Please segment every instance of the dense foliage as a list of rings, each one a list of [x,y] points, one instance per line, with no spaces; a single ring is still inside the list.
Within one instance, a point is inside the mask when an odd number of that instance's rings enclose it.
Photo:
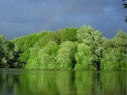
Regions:
[[[63,30],[59,30],[55,32],[50,31],[48,32],[44,32],[29,34],[29,35],[13,39],[11,41],[5,38],[4,36],[0,35],[0,67],[3,68],[17,68],[36,69],[73,69],[100,70],[127,70],[127,34],[121,30],[118,31],[116,35],[111,39],[106,39],[108,38],[102,36],[102,33],[97,30],[94,30],[92,27],[88,26],[88,27],[84,25],[80,28],[75,28],[69,27]]]

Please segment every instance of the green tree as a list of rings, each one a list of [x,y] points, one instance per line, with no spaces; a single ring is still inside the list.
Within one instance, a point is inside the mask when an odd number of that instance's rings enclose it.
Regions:
[[[45,33],[47,33],[39,42],[39,44],[42,48],[43,46],[44,48],[45,44],[46,46],[49,41],[53,41],[57,43],[59,43],[59,39],[56,37],[58,37],[55,32],[52,32],[50,31]]]
[[[38,52],[40,49],[39,45],[38,44],[37,42],[33,47],[29,48],[30,52],[30,55],[26,65],[25,66],[26,69],[37,69],[38,67],[38,62],[39,64],[38,57]]]
[[[34,47],[30,49],[30,57],[28,61],[28,63],[27,63],[25,68],[28,69],[55,69],[56,67],[55,68],[56,64],[55,59],[56,53],[58,49],[58,47],[57,43],[53,41],[49,41],[47,45],[46,45],[42,48],[39,47],[38,44],[34,44],[36,45]]]
[[[63,30],[61,37],[61,43],[67,41],[76,41],[76,34],[77,28],[73,28],[71,27],[72,28],[67,28]]]
[[[77,48],[77,52],[75,54],[75,59],[77,63],[76,62],[75,69],[85,69],[89,70],[92,69],[92,70],[97,68],[93,67],[92,63],[92,59],[90,47],[84,43],[79,43]]]
[[[71,41],[68,41],[61,43],[56,57],[56,61],[59,66],[60,69],[73,69],[75,64],[74,56],[75,52],[75,44]]]
[[[0,35],[0,67],[8,67],[6,68],[13,67],[17,67],[17,64],[14,63],[15,59],[14,61],[14,44],[12,43],[2,35]]]
[[[103,57],[101,61],[102,61],[102,65],[101,63],[102,66],[101,66],[103,70],[127,70],[127,34],[125,33],[121,30],[119,30],[116,35],[115,37],[108,41],[105,45],[105,50],[103,52]]]
[[[49,42],[44,48],[40,49],[38,53],[39,59],[39,68],[42,69],[56,69],[56,53],[58,49],[58,47],[57,43],[53,41],[49,41]]]
[[[36,33],[30,34],[26,36],[24,36],[17,38],[16,38],[11,41],[19,47],[19,53],[18,51],[19,55],[19,56],[18,60],[21,65],[20,65],[23,69],[26,64],[30,56],[30,48],[34,46],[35,43],[39,43],[40,40],[44,38],[42,37],[44,37],[49,33],[45,32],[39,32],[41,33]]]
[[[79,43],[84,43],[89,46],[92,53],[91,52],[92,58],[92,63],[95,68],[97,68],[97,70],[100,70],[100,66],[101,62],[100,61],[102,57],[102,52],[104,48],[104,43],[108,40],[106,38],[102,36],[101,32],[97,31],[99,30],[94,31],[94,29],[92,27],[88,26],[88,27],[84,25],[85,26],[83,26],[77,30],[77,39]]]

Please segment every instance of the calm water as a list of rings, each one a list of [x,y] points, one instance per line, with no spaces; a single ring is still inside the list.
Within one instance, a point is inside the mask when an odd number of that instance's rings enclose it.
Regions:
[[[80,71],[54,70],[33,70],[15,69],[0,69],[0,95],[127,95],[127,71],[84,71]]]

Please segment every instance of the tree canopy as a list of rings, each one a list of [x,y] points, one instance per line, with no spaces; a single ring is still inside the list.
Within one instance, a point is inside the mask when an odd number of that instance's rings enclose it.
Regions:
[[[12,39],[14,40],[9,40],[2,35],[0,35],[0,68],[16,68],[35,69],[64,69],[71,70],[69,69],[82,70],[80,69],[87,70],[127,70],[127,34],[121,30],[118,31],[115,36],[111,39],[109,39],[103,36],[101,32],[97,30],[95,30],[90,26],[83,25],[82,27],[78,28],[68,27],[62,30],[57,30],[56,32],[50,31],[44,31],[39,33],[35,33],[24,36],[17,38]]]

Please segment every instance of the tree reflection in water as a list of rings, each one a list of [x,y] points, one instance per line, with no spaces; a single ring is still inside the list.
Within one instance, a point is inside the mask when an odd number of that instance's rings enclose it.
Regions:
[[[70,70],[72,71],[64,70],[32,70],[12,69],[3,69],[1,70],[0,71],[0,95],[5,95],[9,94],[14,95],[127,95],[127,71],[86,71],[80,70],[82,71],[78,71]]]

